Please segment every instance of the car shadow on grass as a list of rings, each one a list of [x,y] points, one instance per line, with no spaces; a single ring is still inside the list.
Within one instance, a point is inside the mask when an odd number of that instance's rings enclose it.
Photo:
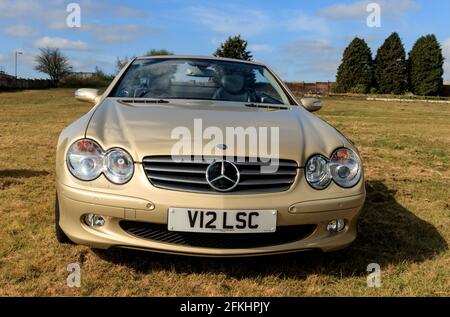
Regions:
[[[14,186],[23,184],[22,179],[35,177],[46,176],[50,174],[49,172],[45,171],[39,171],[23,169],[10,169],[6,170],[0,170],[0,190],[4,190]]]
[[[434,226],[416,216],[396,201],[395,192],[384,185],[384,183],[375,181],[366,183],[367,193],[367,199],[360,219],[358,237],[350,247],[341,251],[330,253],[324,253],[317,251],[308,251],[291,254],[244,258],[205,258],[170,255],[122,249],[98,250],[93,251],[102,259],[116,264],[125,265],[139,272],[146,273],[168,270],[184,274],[194,273],[199,274],[224,274],[232,278],[240,279],[252,277],[273,276],[303,279],[312,274],[321,274],[337,276],[358,276],[367,274],[366,268],[369,263],[378,263],[382,268],[390,264],[420,262],[432,258],[448,249],[447,243]]]
[[[1,178],[5,177],[18,178],[29,178],[33,177],[46,176],[50,174],[49,172],[42,170],[43,171],[39,171],[24,169],[9,169],[7,170],[0,170],[0,176]]]

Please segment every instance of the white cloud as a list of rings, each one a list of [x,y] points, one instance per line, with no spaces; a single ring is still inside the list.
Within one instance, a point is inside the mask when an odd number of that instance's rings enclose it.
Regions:
[[[251,52],[272,52],[273,49],[272,46],[265,44],[250,44],[249,43],[248,48]]]
[[[204,7],[196,7],[190,8],[190,12],[194,16],[196,21],[204,25],[213,31],[229,35],[235,35],[240,34],[244,36],[252,36],[261,33],[270,26],[270,19],[264,12],[257,10],[252,10],[231,6],[219,9],[215,9]]]
[[[50,37],[46,36],[38,39],[34,42],[33,46],[36,48],[56,48],[68,50],[87,50],[89,45],[85,42],[81,41],[73,41],[68,39],[57,37]]]
[[[365,17],[369,14],[366,10],[368,4],[375,1],[369,0],[363,0],[347,4],[338,4],[325,8],[320,11],[320,15],[330,18],[341,20],[359,18]],[[380,4],[381,8],[381,14],[388,16],[395,16],[403,13],[406,11],[417,9],[418,5],[412,0],[401,0],[391,1],[383,0],[379,0],[375,2]]]
[[[114,10],[117,15],[123,17],[129,17],[144,18],[145,16],[144,12],[141,11],[124,5],[119,5]]]
[[[101,43],[96,51],[93,46],[99,42],[108,43],[125,43],[136,39],[148,34],[152,34],[160,30],[146,26],[146,21],[132,22],[125,21],[136,21],[148,16],[148,12],[137,10],[138,4],[120,4],[116,1],[80,0],[73,1],[61,0],[0,0],[0,36],[23,37],[29,37],[20,43],[22,48],[29,49],[30,53],[20,56],[20,65],[26,73],[33,76],[37,74],[32,70],[35,48],[48,47],[64,49],[71,61],[73,60],[77,69],[86,70],[91,70],[97,65],[108,71],[114,68],[116,52],[108,51],[113,56],[100,56],[96,54],[105,49]],[[81,7],[81,28],[70,29],[66,24],[67,13],[65,8],[69,2],[79,3]],[[7,44],[1,52],[0,65],[10,72],[15,57],[10,52],[15,48]]]
[[[36,55],[32,52],[23,51],[23,55],[19,56],[21,65],[22,64],[26,64],[30,66],[34,66],[35,62]]]
[[[211,39],[211,44],[217,46],[218,46],[222,43],[218,38],[214,37],[212,38]]]
[[[70,60],[70,65],[72,66],[74,70],[77,70],[83,68],[85,66],[85,62],[81,60],[73,59]]]
[[[34,29],[26,25],[20,24],[16,25],[12,25],[4,29],[4,33],[7,35],[15,37],[31,37],[35,35],[36,33]]]
[[[297,69],[297,73],[306,76],[306,74],[312,75],[316,75],[320,78],[315,78],[315,81],[319,81],[325,78],[328,80],[333,81],[338,67],[339,67],[340,61],[338,60],[323,60],[318,63],[305,65]]]
[[[18,73],[20,77],[28,77],[24,73],[25,70],[33,69],[35,56],[33,52],[22,50],[22,54],[18,56]],[[14,73],[14,50],[6,53],[0,54],[0,70],[6,71],[7,73],[12,74]]]
[[[96,66],[102,69],[112,69],[115,65],[116,61],[116,57],[108,55],[95,53],[93,54],[89,53],[89,54],[82,56],[78,58],[70,58],[70,62],[74,69],[74,71],[94,71]]]
[[[446,57],[450,57],[450,38],[447,38],[442,44],[443,52]]]
[[[287,70],[289,77],[295,80],[318,81],[334,80],[335,74],[340,61],[341,50],[330,41],[325,39],[311,40],[303,39],[299,39],[280,47],[283,55],[282,62]]]
[[[79,30],[84,31],[91,32],[98,41],[105,43],[120,43],[129,42],[134,40],[144,34],[157,33],[158,31],[152,28],[147,28],[137,25],[133,24],[121,25],[114,25],[88,24],[84,24]]]
[[[69,30],[65,19],[61,18],[56,18],[52,19],[48,19],[47,26],[46,24],[47,28],[48,28],[52,30]]]
[[[347,19],[351,18],[360,17],[367,14],[366,9],[367,6],[370,1],[360,1],[349,4],[338,4],[325,8],[320,11],[321,15],[331,18],[340,19]]]
[[[42,12],[42,8],[41,4],[37,1],[12,0],[0,0],[0,18],[8,18],[27,17],[31,17],[35,16],[36,12]]]
[[[317,17],[308,15],[303,12],[295,12],[292,19],[287,22],[287,26],[288,30],[293,31],[313,31],[317,32],[326,33],[329,31],[326,21],[323,17]]]
[[[23,24],[26,20],[28,27],[35,24],[42,25],[56,29],[56,25],[60,28],[67,27],[65,22],[67,17],[66,6],[68,4],[60,0],[35,0],[31,1],[27,0],[0,0],[0,18],[7,21],[6,25],[14,25],[21,21]],[[84,3],[86,1],[80,0]]]
[[[335,47],[331,41],[322,39],[312,40],[301,39],[290,43],[285,47],[287,53],[294,55],[309,56],[321,56],[325,55],[334,54],[339,51],[337,47]]]
[[[43,24],[48,28],[55,30],[69,30],[66,21],[67,16],[66,5],[72,1],[58,0],[0,0],[0,22],[4,19],[11,19],[15,25],[18,21],[27,21],[28,25],[32,22]],[[81,20],[82,24],[89,19],[98,19],[104,17],[111,18],[141,18],[145,17],[145,13],[126,5],[119,5],[113,4],[108,1],[79,0],[71,2],[79,3],[81,8]]]

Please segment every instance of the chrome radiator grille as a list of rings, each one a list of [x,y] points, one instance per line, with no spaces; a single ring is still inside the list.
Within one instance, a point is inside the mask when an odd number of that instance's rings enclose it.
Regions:
[[[199,159],[192,157],[184,158],[182,162],[176,162],[169,156],[150,156],[143,159],[142,164],[149,181],[156,187],[171,190],[218,194],[252,194],[259,193],[280,192],[288,190],[294,182],[297,174],[298,166],[296,162],[291,160],[279,160],[278,169],[275,173],[261,173],[261,167],[271,165],[261,160],[251,160],[247,158],[234,158],[231,162],[236,166],[239,171],[240,178],[235,188],[228,192],[222,192],[214,189],[207,180],[206,171],[212,161],[211,158],[205,159],[206,158]],[[220,156],[212,159],[218,161],[223,160]]]

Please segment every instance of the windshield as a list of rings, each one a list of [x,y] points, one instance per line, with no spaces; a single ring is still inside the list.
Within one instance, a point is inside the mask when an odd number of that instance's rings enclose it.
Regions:
[[[142,59],[134,61],[112,92],[111,97],[147,98],[170,99],[187,99],[218,100],[240,102],[248,102],[290,105],[289,99],[280,85],[266,67],[250,64],[215,60],[189,59],[159,59]]]

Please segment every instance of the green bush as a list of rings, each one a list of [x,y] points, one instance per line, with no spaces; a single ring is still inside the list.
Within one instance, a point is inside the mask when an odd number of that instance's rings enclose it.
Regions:
[[[344,88],[343,90],[342,86],[337,85],[333,85],[331,88],[331,92],[337,94],[345,93]]]
[[[357,84],[357,85],[351,88],[349,92],[351,93],[358,94],[364,94],[368,93],[368,86],[364,84]]]

